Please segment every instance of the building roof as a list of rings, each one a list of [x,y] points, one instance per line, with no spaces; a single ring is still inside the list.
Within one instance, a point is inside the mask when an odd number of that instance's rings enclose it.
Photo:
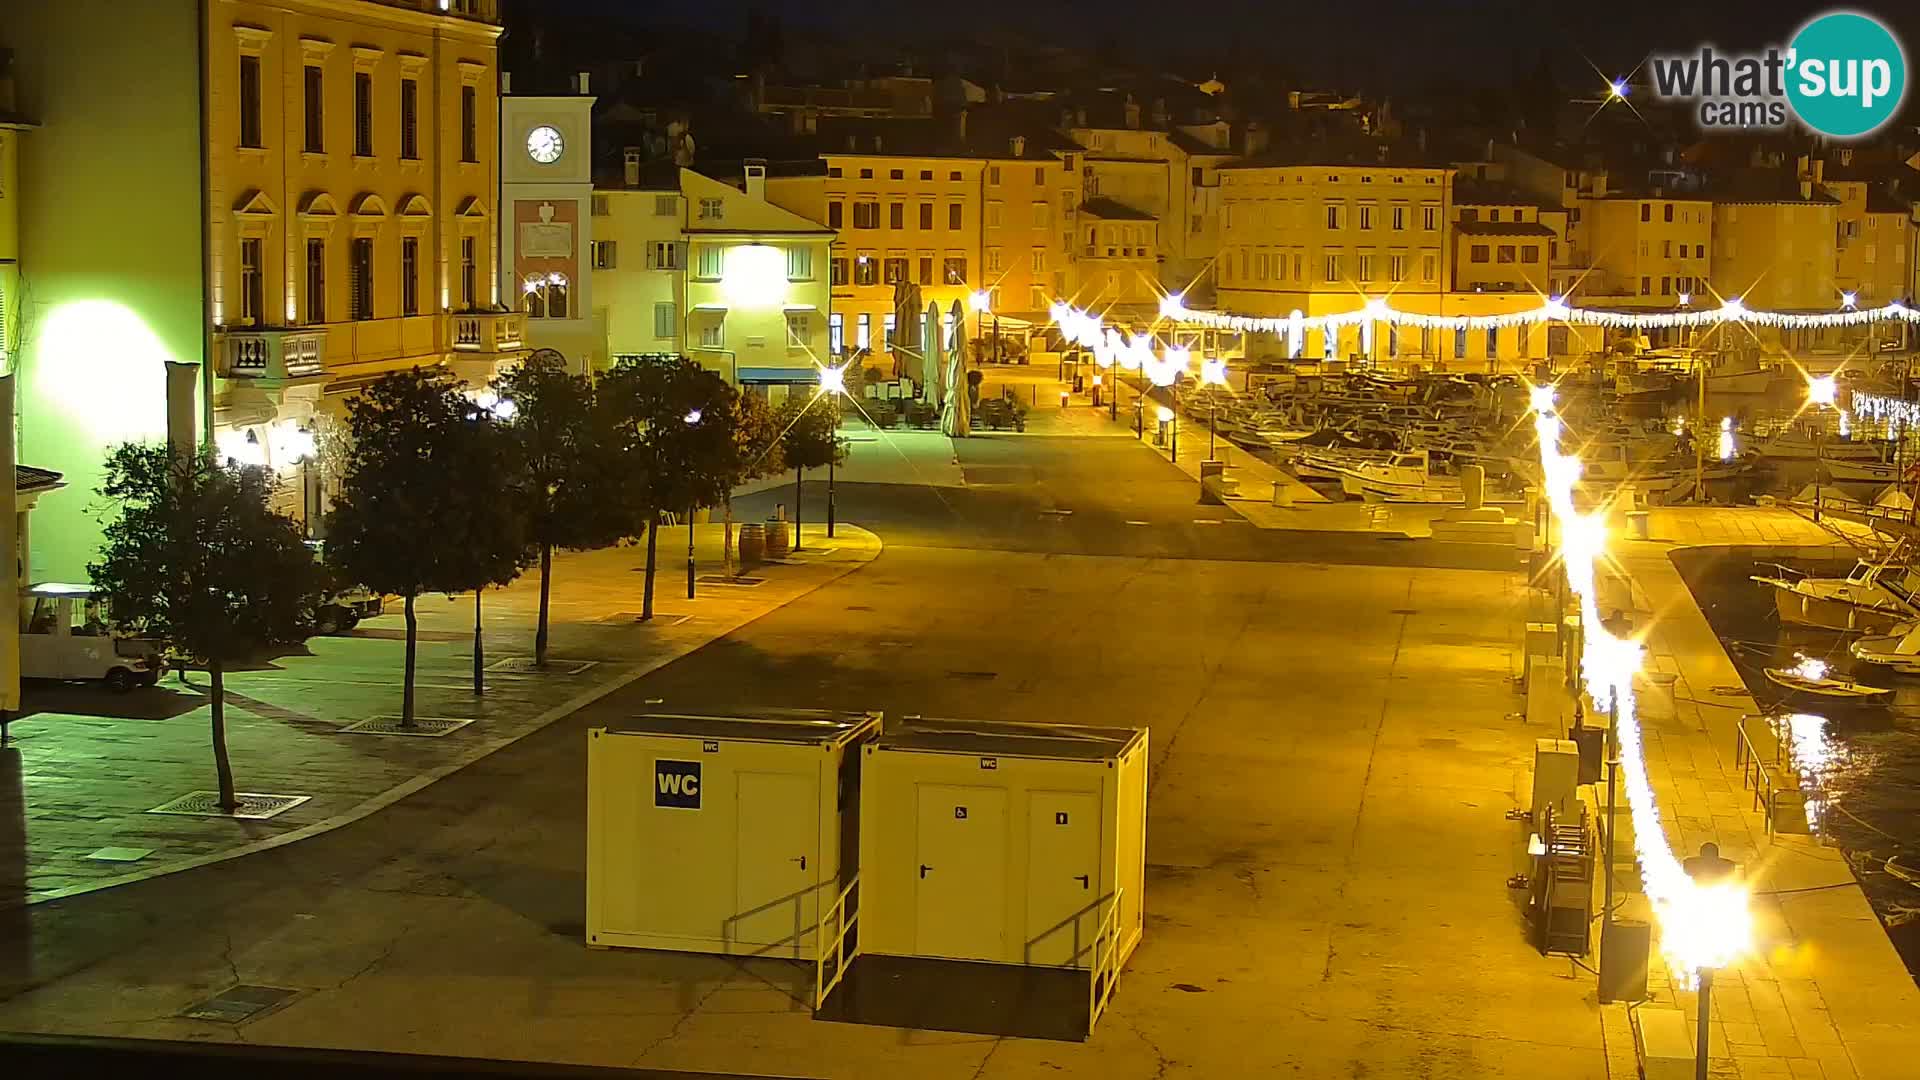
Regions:
[[[971,106],[964,111],[964,122],[958,114],[924,119],[821,117],[815,134],[820,155],[985,159],[1044,162],[1057,160],[1062,153],[1082,153],[1080,145],[1017,110],[994,106]]]
[[[1551,228],[1537,222],[1507,222],[1465,221],[1454,221],[1454,229],[1463,235],[1484,236],[1522,236],[1551,237],[1555,235]]]
[[[1259,155],[1221,164],[1221,169],[1246,169],[1292,167],[1370,167],[1382,169],[1427,169],[1442,170],[1452,168],[1443,158],[1422,150],[1414,143],[1361,139],[1357,140],[1322,140],[1301,144],[1284,146]]]
[[[1453,201],[1455,205],[1468,206],[1521,206],[1539,208],[1540,201],[1518,187],[1498,182],[1461,177],[1456,179],[1453,190]]]
[[[1126,205],[1107,197],[1097,197],[1083,201],[1079,208],[1082,213],[1104,220],[1137,221],[1150,221],[1155,220],[1151,214]]]
[[[16,493],[52,490],[64,486],[64,481],[61,473],[51,470],[25,465],[16,465]]]
[[[1818,185],[1812,185],[1810,194],[1803,196],[1798,176],[1791,169],[1745,169],[1731,172],[1714,180],[1706,193],[1717,203],[1782,203],[1816,205],[1837,205],[1838,200],[1822,191]]]

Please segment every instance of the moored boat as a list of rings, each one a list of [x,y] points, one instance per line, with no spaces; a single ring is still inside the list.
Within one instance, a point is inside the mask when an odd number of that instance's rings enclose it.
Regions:
[[[1895,692],[1890,688],[1870,686],[1852,679],[1833,676],[1829,664],[1816,658],[1800,657],[1797,664],[1790,668],[1763,668],[1765,678],[1785,691],[1789,698],[1830,707],[1840,704],[1882,704],[1891,700]]]
[[[1889,633],[1896,623],[1920,617],[1920,605],[1914,596],[1915,572],[1903,562],[1859,562],[1846,578],[1795,577],[1753,574],[1750,579],[1775,590],[1776,609],[1783,622],[1839,631],[1881,634]]]

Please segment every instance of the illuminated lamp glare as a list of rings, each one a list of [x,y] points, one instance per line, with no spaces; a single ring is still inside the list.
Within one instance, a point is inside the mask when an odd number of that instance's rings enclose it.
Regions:
[[[786,270],[784,256],[780,250],[768,245],[751,244],[734,247],[727,252],[722,275],[721,288],[729,303],[748,309],[765,309],[779,306],[784,301],[786,290]]]

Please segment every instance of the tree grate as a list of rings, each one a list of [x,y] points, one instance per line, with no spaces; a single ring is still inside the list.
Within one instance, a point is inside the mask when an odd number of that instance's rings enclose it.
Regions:
[[[717,574],[704,574],[697,577],[696,581],[701,584],[748,588],[763,585],[767,579],[760,577],[747,576],[743,575],[730,577]]]
[[[238,984],[181,1012],[181,1017],[233,1024],[245,1023],[282,1006],[302,992],[298,990],[248,984]]]
[[[510,657],[488,665],[485,670],[496,673],[538,675],[576,675],[596,665],[597,661],[584,661],[549,659],[545,667],[537,666],[533,657]]]
[[[598,621],[605,625],[639,625],[661,627],[669,627],[678,626],[690,620],[692,616],[687,614],[655,612],[651,619],[642,620],[642,612],[632,611],[614,612]]]
[[[399,715],[383,715],[373,717],[339,729],[339,733],[420,737],[442,737],[473,723],[471,719],[431,717],[415,717],[413,727],[403,727]]]
[[[219,794],[213,791],[195,791],[151,809],[148,813],[188,816],[225,817],[248,820],[262,820],[269,819],[310,800],[311,796],[252,793],[235,793],[240,806],[231,814],[219,808]]]

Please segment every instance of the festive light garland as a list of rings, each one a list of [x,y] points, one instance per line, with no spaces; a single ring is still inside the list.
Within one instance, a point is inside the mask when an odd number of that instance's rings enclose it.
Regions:
[[[1582,470],[1578,458],[1559,452],[1561,423],[1555,411],[1551,387],[1534,387],[1531,391],[1545,490],[1561,539],[1560,558],[1570,589],[1579,600],[1583,640],[1581,676],[1595,710],[1613,709],[1621,776],[1629,804],[1635,850],[1645,891],[1660,922],[1662,951],[1675,975],[1691,981],[1702,968],[1726,967],[1749,947],[1752,930],[1746,889],[1736,881],[1699,885],[1689,877],[1668,843],[1646,768],[1642,735],[1635,707],[1633,680],[1641,666],[1642,648],[1636,641],[1615,636],[1601,621],[1596,597],[1594,565],[1604,555],[1607,532],[1605,507],[1583,515],[1574,505],[1573,492]]]
[[[1447,316],[1405,311],[1392,307],[1385,299],[1373,298],[1354,310],[1308,317],[1297,309],[1285,316],[1252,316],[1187,308],[1179,294],[1161,298],[1159,316],[1166,321],[1236,332],[1287,334],[1292,341],[1300,334],[1381,322],[1424,329],[1456,330],[1493,329],[1553,322],[1609,328],[1653,329],[1710,327],[1731,322],[1786,329],[1819,329],[1860,326],[1889,321],[1920,323],[1920,311],[1894,301],[1876,308],[1858,309],[1849,304],[1837,312],[1813,314],[1750,310],[1737,298],[1727,298],[1717,307],[1695,311],[1647,312],[1617,311],[1574,307],[1554,296],[1536,308],[1499,314]]]
[[[1920,402],[1907,401],[1900,398],[1854,390],[1850,395],[1852,411],[1863,420],[1874,422],[1896,423],[1909,429],[1920,428]]]

